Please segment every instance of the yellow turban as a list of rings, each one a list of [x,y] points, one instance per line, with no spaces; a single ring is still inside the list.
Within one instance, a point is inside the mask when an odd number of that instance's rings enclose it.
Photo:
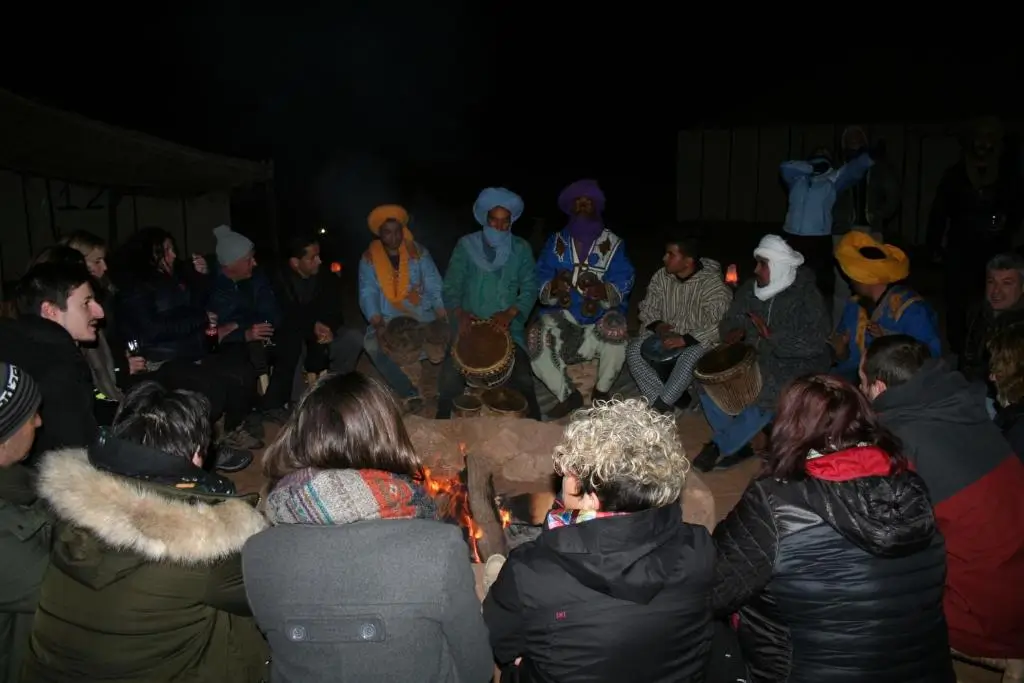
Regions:
[[[848,233],[842,238],[835,250],[835,257],[844,273],[855,282],[867,285],[889,284],[904,280],[909,274],[909,259],[905,253],[897,247],[879,242],[865,232],[855,230]],[[860,250],[867,247],[878,249],[885,255],[883,259],[871,259],[864,256]]]

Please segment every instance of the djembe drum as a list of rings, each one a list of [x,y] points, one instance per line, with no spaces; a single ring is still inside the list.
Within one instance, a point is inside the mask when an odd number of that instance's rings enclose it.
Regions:
[[[507,381],[513,371],[515,358],[514,344],[508,331],[487,320],[473,321],[470,327],[460,333],[452,351],[453,359],[469,385],[476,388],[489,388],[499,386]]]
[[[755,348],[747,344],[722,345],[707,353],[698,363],[694,372],[695,378],[700,381],[708,395],[721,410],[728,415],[735,416],[754,403],[762,389],[762,378]]]
[[[528,410],[528,404],[526,398],[519,391],[506,387],[493,387],[482,392],[480,399],[488,414],[495,417],[503,417],[524,418]]]
[[[663,383],[668,381],[678,359],[686,347],[670,349],[664,347],[662,336],[655,334],[648,337],[641,345],[640,353],[644,361],[653,368]]]
[[[379,335],[378,342],[383,353],[395,363],[409,379],[415,387],[419,387],[422,371],[420,360],[422,356],[425,338],[424,326],[414,318],[403,316],[391,319]]]

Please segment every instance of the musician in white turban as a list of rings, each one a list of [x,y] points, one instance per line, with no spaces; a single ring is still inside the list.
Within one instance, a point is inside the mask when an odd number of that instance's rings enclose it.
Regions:
[[[814,274],[804,264],[804,257],[778,235],[766,235],[754,251],[755,265],[754,278],[743,283],[738,289],[728,312],[718,327],[725,344],[745,343],[755,348],[763,384],[757,398],[736,416],[727,415],[703,389],[699,392],[704,413],[713,431],[712,441],[705,445],[693,464],[701,471],[731,467],[766,447],[766,431],[773,418],[774,404],[782,388],[792,380],[804,374],[826,372],[830,364],[828,341],[830,326],[829,315],[821,294],[815,284]]]

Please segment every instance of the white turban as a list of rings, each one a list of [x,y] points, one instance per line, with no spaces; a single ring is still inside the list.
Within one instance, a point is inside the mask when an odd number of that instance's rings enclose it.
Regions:
[[[765,260],[769,263],[770,271],[769,283],[764,287],[760,287],[755,284],[755,296],[762,301],[766,301],[787,288],[795,281],[798,267],[804,263],[803,255],[791,248],[784,239],[776,235],[769,234],[762,238],[758,246],[754,251],[754,256]]]

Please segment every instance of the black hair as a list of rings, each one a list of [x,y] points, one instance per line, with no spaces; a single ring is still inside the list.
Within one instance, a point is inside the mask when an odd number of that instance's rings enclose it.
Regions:
[[[127,287],[132,280],[142,282],[149,280],[158,274],[161,262],[164,258],[165,242],[169,239],[176,246],[175,238],[161,227],[144,227],[129,237],[116,251],[112,257],[111,270],[124,281],[116,283],[122,287]]]
[[[50,303],[63,311],[67,309],[68,297],[78,288],[84,284],[91,283],[92,279],[83,261],[77,263],[61,262],[57,261],[39,263],[31,267],[19,281],[15,291],[15,302],[19,315],[26,315],[40,316],[43,303]]]
[[[881,337],[872,342],[866,352],[864,360],[864,373],[868,382],[882,381],[889,388],[902,385],[911,379],[932,356],[927,345],[908,335],[896,334]]]
[[[289,235],[283,242],[283,252],[286,259],[294,258],[299,259],[303,258],[306,254],[307,249],[313,245],[319,243],[319,238],[312,233],[306,232],[300,232]]]
[[[210,402],[204,395],[191,391],[179,390],[171,391],[155,381],[143,381],[128,392],[120,403],[111,427],[111,434],[121,440],[142,445],[161,452],[191,460],[196,453],[205,454],[211,437],[210,412]]]
[[[701,257],[701,241],[697,236],[691,235],[681,235],[670,239],[666,242],[666,246],[677,246],[683,254],[699,261]]]

